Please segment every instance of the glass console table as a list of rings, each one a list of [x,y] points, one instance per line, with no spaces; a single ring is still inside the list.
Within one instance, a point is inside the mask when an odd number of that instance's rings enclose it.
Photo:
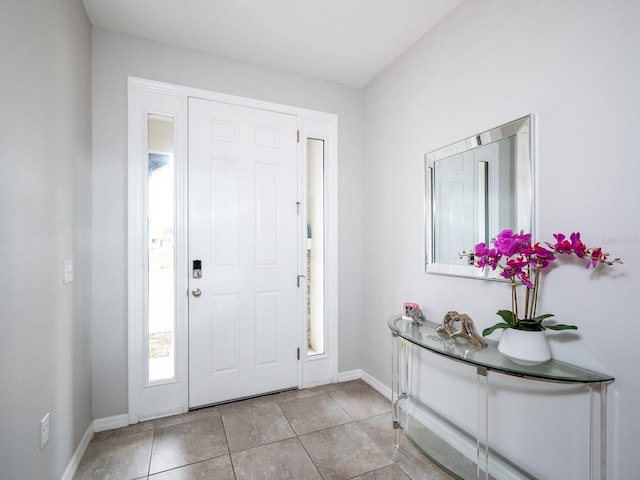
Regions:
[[[488,438],[488,374],[492,372],[538,381],[571,384],[584,384],[590,388],[590,480],[604,480],[606,476],[606,403],[607,385],[614,381],[613,377],[554,360],[535,366],[521,366],[510,361],[497,350],[496,342],[487,339],[488,346],[483,348],[472,345],[463,340],[455,341],[445,334],[435,332],[437,324],[429,321],[416,325],[398,315],[389,318],[388,323],[393,339],[392,372],[392,395],[394,428],[401,428],[423,453],[456,477],[466,480],[472,478],[482,479],[529,478],[533,477],[490,448]],[[477,396],[477,431],[474,436],[462,430],[421,402],[411,394],[409,372],[413,348],[420,348],[476,368],[478,385]]]

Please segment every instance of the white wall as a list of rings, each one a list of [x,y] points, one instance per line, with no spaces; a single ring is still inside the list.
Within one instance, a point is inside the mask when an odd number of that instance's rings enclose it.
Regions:
[[[0,99],[0,301],[0,477],[8,479],[60,479],[81,439],[91,424],[91,185],[91,68],[90,26],[80,0],[40,0],[25,2],[1,2],[0,7]],[[50,415],[50,440],[43,450],[39,450],[39,424],[48,411]],[[74,259],[74,282],[63,286],[63,259]]]
[[[358,369],[360,349],[360,259],[356,254],[361,236],[360,210],[361,186],[361,90],[221,58],[94,28],[93,33],[93,152],[94,276],[93,329],[94,419],[127,413],[127,320],[126,316],[127,176],[127,75],[332,113],[339,115],[339,253],[340,259],[339,334],[340,338],[339,371]]]
[[[640,107],[640,28],[640,4],[635,1],[596,2],[579,0],[514,2],[506,0],[489,0],[481,2],[467,1],[365,88],[363,108],[363,207],[363,319],[368,319],[363,340],[362,368],[389,385],[390,336],[385,319],[400,312],[402,301],[419,301],[429,319],[439,321],[450,308],[470,314],[480,330],[496,322],[495,310],[509,306],[509,288],[504,284],[423,274],[423,153],[532,112],[539,116],[538,195],[539,239],[548,240],[554,232],[580,231],[588,244],[603,246],[626,263],[596,276],[577,264],[553,270],[544,280],[539,312],[554,313],[560,322],[579,324],[579,335],[575,337],[550,332],[553,356],[616,376],[609,393],[609,479],[636,478],[637,433],[640,422],[637,365],[640,328],[634,299],[640,264],[640,199],[638,195],[637,118]],[[505,431],[492,421],[490,433],[504,451],[541,478],[587,478],[588,429],[588,395],[582,391],[558,396],[550,385],[527,386],[525,382],[501,382],[496,398]],[[426,357],[419,366],[422,394],[440,409],[459,418],[465,428],[474,429],[475,371]],[[429,391],[445,395],[447,401],[439,403]]]

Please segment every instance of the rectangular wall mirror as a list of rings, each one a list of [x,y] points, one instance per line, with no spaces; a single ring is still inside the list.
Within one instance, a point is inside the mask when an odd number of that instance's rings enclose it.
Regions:
[[[517,231],[533,232],[534,205],[533,196],[533,116],[529,115],[426,154],[425,159],[425,266],[426,273],[453,275],[491,279],[500,279],[496,272],[476,268],[471,253],[476,244],[482,242],[488,243],[502,230],[508,228]]]

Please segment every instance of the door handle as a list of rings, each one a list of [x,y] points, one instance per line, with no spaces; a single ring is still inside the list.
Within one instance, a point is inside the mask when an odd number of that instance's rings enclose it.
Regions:
[[[195,297],[200,297],[202,292],[201,291],[199,288],[195,288],[194,290],[193,288],[192,295]]]

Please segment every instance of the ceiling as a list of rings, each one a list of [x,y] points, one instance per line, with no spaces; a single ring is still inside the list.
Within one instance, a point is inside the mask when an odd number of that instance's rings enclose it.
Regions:
[[[107,29],[178,46],[356,87],[363,87],[397,58],[411,45],[459,5],[464,0],[82,0],[92,25]]]

